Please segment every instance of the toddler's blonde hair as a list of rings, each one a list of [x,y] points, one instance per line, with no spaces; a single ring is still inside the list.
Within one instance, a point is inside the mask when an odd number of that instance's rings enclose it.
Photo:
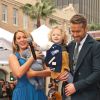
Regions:
[[[52,34],[55,29],[56,29],[60,30],[63,37],[62,44],[66,44],[68,42],[67,39],[66,31],[64,31],[60,26],[56,26],[54,27],[53,27],[48,36],[49,40],[49,41],[53,42],[52,39]]]

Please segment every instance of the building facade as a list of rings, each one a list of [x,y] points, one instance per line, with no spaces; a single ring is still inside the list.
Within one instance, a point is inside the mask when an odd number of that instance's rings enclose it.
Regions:
[[[100,0],[55,0],[55,4],[58,8],[62,8],[66,6],[67,4],[67,7],[70,3],[73,4],[74,8],[76,9],[78,13],[85,15],[88,20],[89,25],[90,24],[92,23],[99,24],[100,22]]]
[[[31,32],[32,31],[34,27],[34,23],[33,20],[29,19],[31,18],[29,17],[23,13],[21,8],[24,4],[21,2],[17,2],[20,1],[20,0],[0,0],[0,1],[0,27],[13,33],[17,30],[19,29],[23,29],[27,31],[27,32]],[[27,0],[25,0],[25,1],[29,1]],[[22,2],[23,0],[21,0]]]
[[[0,0],[0,30],[3,29],[4,29],[12,33],[13,33],[17,30],[19,29],[23,29],[27,31],[27,32],[31,32],[34,28],[34,24],[33,20],[29,19],[31,18],[29,17],[23,13],[21,7],[26,3],[30,3],[34,5],[35,4],[37,0]],[[13,52],[9,49],[8,45],[9,46],[11,47],[11,43],[9,41],[5,40],[3,39],[5,38],[0,37],[0,79],[3,79],[5,81],[9,81],[10,83],[10,73],[11,71],[9,67],[8,60],[8,56]],[[0,31],[1,32],[0,35],[0,36],[5,35],[3,32]],[[9,39],[9,36],[8,37]]]

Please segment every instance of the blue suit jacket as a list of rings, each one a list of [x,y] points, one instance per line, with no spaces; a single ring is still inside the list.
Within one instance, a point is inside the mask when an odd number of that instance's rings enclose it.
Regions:
[[[76,89],[76,93],[74,93],[71,97],[72,99],[70,100],[100,100],[100,92],[98,86],[100,79],[100,43],[96,41],[90,36],[88,35],[82,48],[81,49],[78,59],[76,67],[75,75],[74,73],[73,78],[73,82]],[[70,65],[71,73],[73,73],[73,57],[75,45],[75,42],[74,41],[72,42],[68,45],[69,57]]]

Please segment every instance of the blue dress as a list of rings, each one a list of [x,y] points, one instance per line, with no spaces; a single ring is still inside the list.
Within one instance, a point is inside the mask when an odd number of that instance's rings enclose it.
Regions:
[[[18,81],[15,88],[13,92],[12,100],[47,100],[46,96],[43,90],[39,89],[37,90],[36,91],[35,86],[32,85],[29,81],[25,73],[22,77],[17,79]],[[26,62],[25,59],[21,58],[19,54],[20,53],[16,53],[16,55],[19,61],[20,65],[24,64]]]

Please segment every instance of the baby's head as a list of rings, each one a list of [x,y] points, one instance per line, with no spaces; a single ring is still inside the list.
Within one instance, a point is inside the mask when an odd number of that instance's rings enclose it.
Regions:
[[[67,37],[66,33],[61,27],[57,26],[53,28],[49,34],[49,41],[50,41],[54,43],[61,44],[66,44],[67,42]]]

